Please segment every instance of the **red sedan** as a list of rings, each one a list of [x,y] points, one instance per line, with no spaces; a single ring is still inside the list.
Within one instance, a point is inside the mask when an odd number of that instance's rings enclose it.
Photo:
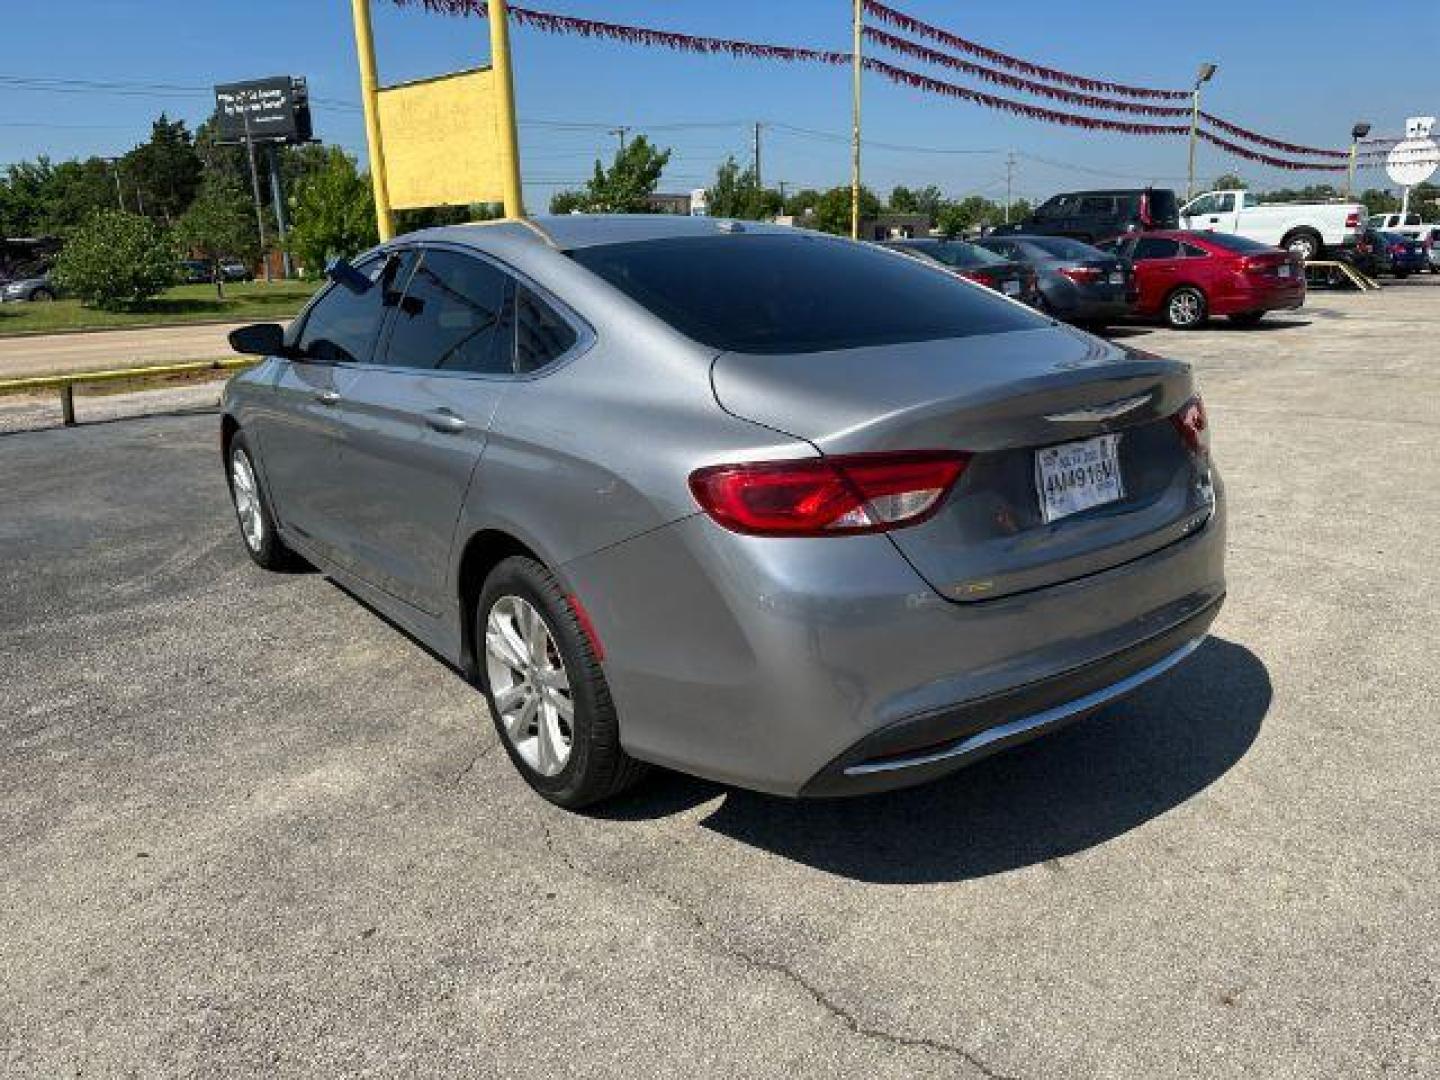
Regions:
[[[1137,292],[1135,314],[1141,318],[1161,318],[1174,329],[1190,329],[1201,325],[1211,316],[1228,316],[1232,322],[1245,325],[1257,324],[1267,311],[1300,308],[1304,303],[1306,287],[1302,260],[1291,253],[1229,233],[1185,231],[1156,231],[1128,235],[1097,245],[1133,262]]]

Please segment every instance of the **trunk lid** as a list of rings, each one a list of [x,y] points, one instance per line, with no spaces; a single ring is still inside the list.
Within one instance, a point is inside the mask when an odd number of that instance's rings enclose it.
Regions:
[[[990,599],[1060,583],[1130,561],[1189,534],[1208,517],[1211,505],[1208,465],[1188,452],[1170,418],[1193,394],[1189,366],[1116,346],[1067,327],[1058,326],[1028,331],[860,349],[778,356],[723,353],[715,360],[712,376],[717,399],[728,412],[811,442],[824,454],[950,448],[971,454],[967,468],[935,516],[920,524],[886,534],[940,595],[960,603]],[[1037,450],[1118,433],[1116,450],[1124,496],[1115,501],[1047,522],[1041,507]]]

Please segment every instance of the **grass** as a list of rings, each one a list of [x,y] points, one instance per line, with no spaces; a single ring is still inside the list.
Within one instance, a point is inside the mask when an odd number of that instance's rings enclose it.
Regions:
[[[226,284],[224,301],[216,298],[213,285],[180,285],[130,310],[111,312],[84,307],[78,300],[61,300],[49,303],[0,303],[0,337],[22,333],[51,332],[161,325],[176,325],[217,320],[283,321],[293,316],[318,287],[313,283],[279,281]]]

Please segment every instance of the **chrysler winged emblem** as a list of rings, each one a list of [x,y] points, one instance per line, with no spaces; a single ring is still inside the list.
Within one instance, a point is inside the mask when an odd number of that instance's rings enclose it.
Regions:
[[[1091,422],[1112,419],[1132,411],[1146,403],[1151,397],[1150,392],[1138,396],[1053,414],[1046,414],[1045,419],[1057,422]]]

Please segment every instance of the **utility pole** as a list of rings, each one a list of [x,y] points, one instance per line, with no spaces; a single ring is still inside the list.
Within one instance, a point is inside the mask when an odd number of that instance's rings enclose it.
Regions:
[[[1007,225],[1010,221],[1013,186],[1013,175],[1015,163],[1015,152],[1012,150],[1007,152],[1006,167],[1006,192],[1004,208],[1004,220]]]
[[[113,167],[118,206],[122,213],[125,209],[120,171],[120,158],[116,157],[106,159]]]
[[[1347,199],[1353,197],[1354,175],[1359,141],[1367,136],[1371,129],[1370,123],[1361,121],[1353,124],[1351,136],[1352,140],[1349,154],[1345,195]]]
[[[1218,67],[1215,63],[1206,62],[1200,65],[1192,92],[1192,113],[1189,137],[1189,160],[1186,202],[1194,198],[1195,192],[1195,163],[1200,105],[1200,87],[1212,78]]]
[[[281,148],[279,143],[272,143],[270,147],[269,159],[272,200],[276,221],[278,240],[282,253],[282,275],[287,280],[293,277],[292,259],[287,240],[288,228],[283,190],[283,181],[280,163]]]
[[[268,245],[263,217],[263,208],[258,170],[255,161],[253,140],[251,134],[248,111],[242,107],[242,113],[246,154],[252,181],[252,192],[257,221],[257,226],[266,281],[270,283],[272,278],[267,249]]]
[[[753,125],[753,169],[756,187],[763,188],[761,168],[761,123],[757,121]]]
[[[859,239],[861,157],[861,79],[863,67],[862,54],[862,34],[863,0],[853,0],[852,82],[851,239]]]
[[[622,155],[626,148],[626,136],[631,128],[628,126],[619,126],[608,131],[608,134],[612,134],[618,136],[619,146],[619,150]]]

